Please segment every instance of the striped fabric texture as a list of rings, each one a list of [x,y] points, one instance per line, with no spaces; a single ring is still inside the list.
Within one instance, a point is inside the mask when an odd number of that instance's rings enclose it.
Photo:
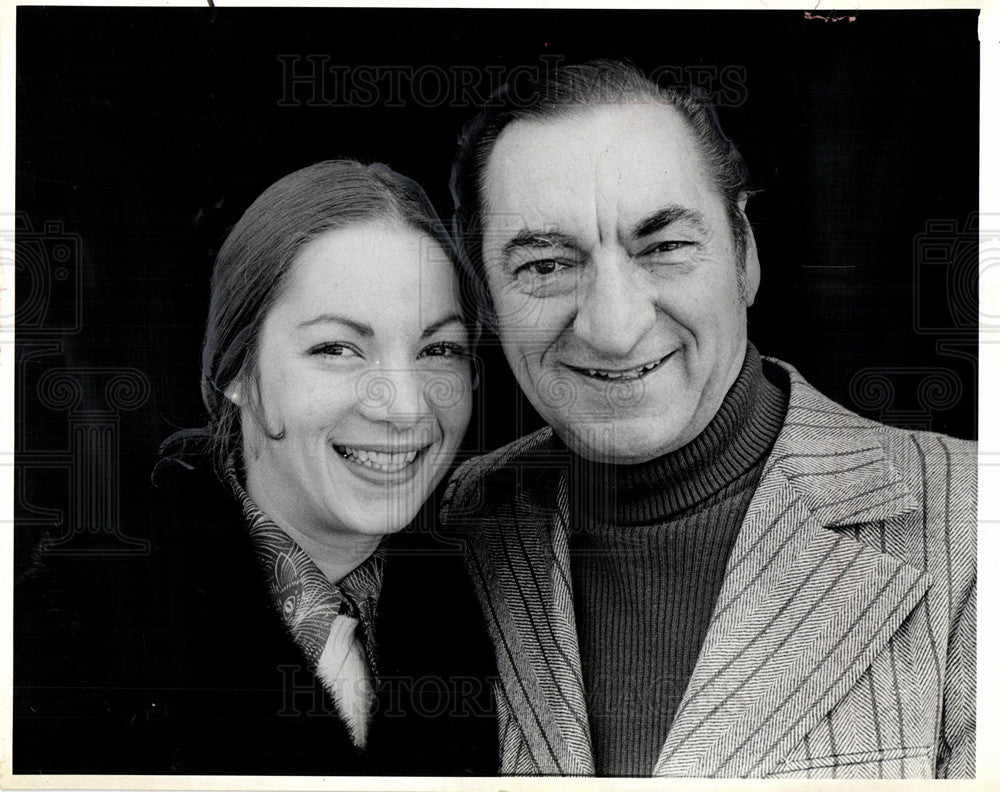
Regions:
[[[789,411],[741,528],[698,660],[660,755],[650,776],[855,778],[974,777],[975,767],[976,444],[929,433],[894,429],[863,419],[825,398],[788,365],[765,358],[765,374],[774,381],[789,381]],[[551,430],[546,429],[459,468],[444,499],[443,520],[466,536],[466,557],[495,645],[499,674],[497,686],[501,773],[518,775],[594,775],[573,605],[568,547],[568,494],[565,467],[553,459]]]

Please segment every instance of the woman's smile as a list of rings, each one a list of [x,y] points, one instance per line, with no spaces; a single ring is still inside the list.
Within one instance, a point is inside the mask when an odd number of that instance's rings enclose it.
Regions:
[[[246,462],[251,494],[278,525],[310,533],[319,540],[332,534],[375,537],[400,530],[411,521],[447,471],[463,438],[471,409],[469,337],[457,296],[458,284],[452,264],[436,241],[420,231],[386,222],[374,221],[322,233],[305,245],[293,263],[282,290],[263,323],[258,358],[260,394],[269,433],[260,432],[252,421],[244,421],[247,444]]]
[[[354,446],[331,444],[334,450],[348,465],[348,469],[368,481],[399,483],[407,481],[417,475],[421,463],[426,457],[431,445],[406,449],[384,447]]]

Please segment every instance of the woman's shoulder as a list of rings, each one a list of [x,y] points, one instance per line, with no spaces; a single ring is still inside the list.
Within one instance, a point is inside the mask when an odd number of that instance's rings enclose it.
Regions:
[[[210,469],[175,466],[159,472],[146,494],[145,525],[130,527],[130,537],[145,544],[141,552],[77,555],[53,552],[49,544],[41,541],[15,589],[15,728],[18,734],[18,764],[27,772],[154,772],[241,767],[230,741],[202,749],[199,744],[219,737],[201,723],[231,730],[280,712],[282,705],[281,663],[298,659],[271,604],[239,509]],[[271,766],[259,756],[261,770]]]
[[[240,513],[211,471],[177,468],[159,473],[142,495],[143,509],[130,517],[127,542],[110,543],[100,552],[76,552],[53,531],[42,536],[15,580],[16,626],[21,637],[19,657],[33,650],[43,651],[47,636],[58,635],[67,647],[75,645],[91,659],[90,666],[103,669],[104,677],[129,672],[129,653],[158,632],[158,625],[179,620],[185,607],[195,607],[192,594],[212,580],[231,588],[234,577],[251,576],[255,570],[244,562],[252,558],[245,532],[240,525]],[[26,673],[31,670],[28,662],[19,663]]]

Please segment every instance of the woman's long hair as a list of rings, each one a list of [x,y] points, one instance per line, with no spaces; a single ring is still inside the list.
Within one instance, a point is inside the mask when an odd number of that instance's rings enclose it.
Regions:
[[[270,186],[255,200],[232,229],[217,255],[211,282],[211,297],[201,360],[201,395],[209,415],[205,428],[178,431],[162,444],[160,463],[185,460],[189,453],[210,454],[220,475],[228,459],[242,450],[240,408],[227,396],[237,384],[252,415],[272,437],[280,437],[267,428],[259,395],[256,353],[262,325],[269,309],[281,293],[288,270],[301,248],[321,233],[374,220],[392,221],[430,235],[441,245],[455,265],[460,281],[463,310],[475,341],[478,337],[478,296],[467,265],[443,226],[424,190],[416,183],[381,164],[366,165],[349,159],[323,161],[289,174]]]

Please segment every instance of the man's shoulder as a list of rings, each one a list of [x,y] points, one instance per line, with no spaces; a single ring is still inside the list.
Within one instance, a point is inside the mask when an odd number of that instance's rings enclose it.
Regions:
[[[977,479],[978,445],[975,441],[956,438],[942,433],[890,426],[872,421],[876,428],[871,435],[878,440],[888,461],[898,473],[910,491],[922,506],[923,511],[941,511],[941,517],[948,522],[951,532],[975,535],[977,524]]]
[[[785,445],[801,451],[814,450],[833,457],[844,449],[855,449],[855,453],[880,451],[885,460],[913,493],[925,499],[946,495],[960,511],[971,503],[965,512],[975,518],[976,479],[978,453],[977,442],[917,428],[893,426],[866,418],[830,399],[815,388],[791,365],[774,359],[766,359],[773,376],[779,369],[788,377],[789,403],[784,427]]]
[[[912,492],[920,498],[926,511],[929,505],[943,505],[945,516],[954,531],[965,530],[975,533],[977,522],[977,484],[978,444],[971,440],[965,440],[934,432],[890,427],[884,427],[878,436],[887,457],[899,472]]]
[[[784,387],[789,393],[789,414],[793,420],[802,421],[805,415],[823,416],[818,427],[847,434],[869,434],[884,446],[887,452],[898,453],[906,447],[915,445],[927,449],[927,453],[948,453],[963,458],[971,453],[975,457],[977,442],[921,429],[895,426],[867,418],[836,402],[811,385],[797,369],[790,364],[775,358],[764,358],[766,372],[771,380],[788,377]]]
[[[789,398],[785,421],[772,455],[772,463],[783,472],[790,487],[825,526],[853,529],[857,538],[874,548],[928,572],[949,591],[964,592],[952,598],[958,604],[974,584],[976,572],[977,501],[977,443],[911,427],[890,426],[861,416],[829,399],[812,386],[791,365],[768,360],[772,375],[785,377]]]
[[[453,474],[443,499],[441,514],[445,522],[460,514],[468,514],[483,506],[489,494],[502,493],[501,497],[509,497],[515,490],[520,475],[527,469],[552,464],[555,438],[551,427],[546,426],[495,450],[467,460]]]

